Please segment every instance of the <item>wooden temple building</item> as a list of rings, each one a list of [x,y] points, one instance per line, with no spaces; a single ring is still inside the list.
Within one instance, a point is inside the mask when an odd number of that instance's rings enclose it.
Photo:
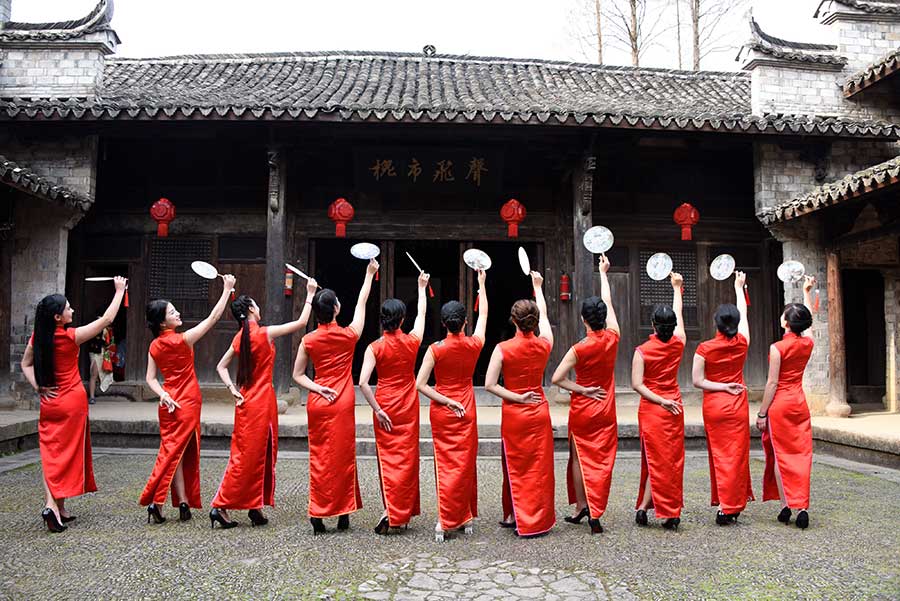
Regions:
[[[768,36],[754,20],[737,72],[682,71],[439,54],[427,46],[422,53],[318,52],[118,58],[112,0],[103,0],[82,20],[44,24],[10,22],[10,0],[0,0],[0,369],[20,406],[35,402],[21,384],[18,364],[40,297],[64,289],[81,322],[108,303],[112,287],[84,282],[86,276],[124,274],[130,279],[130,304],[114,325],[125,359],[120,385],[140,385],[150,338],[142,307],[153,298],[168,298],[180,309],[188,326],[205,315],[220,290],[188,269],[192,260],[203,260],[237,276],[239,291],[253,295],[270,323],[288,319],[303,308],[302,281],[286,286],[285,261],[312,274],[351,306],[365,267],[348,253],[353,242],[378,243],[382,267],[359,352],[380,334],[375,310],[385,297],[413,300],[416,275],[407,251],[433,276],[425,343],[441,338],[439,306],[458,298],[472,308],[476,284],[461,255],[472,246],[490,253],[488,348],[511,334],[507,313],[512,302],[530,294],[529,281],[518,268],[516,249],[522,245],[543,275],[556,342],[549,370],[583,334],[577,308],[598,286],[596,259],[580,243],[586,228],[604,224],[614,232],[611,285],[623,332],[617,374],[621,386],[627,386],[633,348],[648,336],[653,304],[671,301],[671,287],[647,277],[644,266],[651,253],[667,252],[686,279],[685,314],[688,340],[681,382],[690,389],[690,358],[699,342],[714,335],[713,313],[720,303],[733,301],[732,285],[709,277],[711,258],[726,251],[749,276],[753,341],[745,373],[751,388],[762,389],[767,374],[767,345],[779,336],[778,320],[784,301],[799,299],[799,288],[778,281],[775,268],[788,257],[798,259],[821,281],[822,299],[816,322],[817,347],[806,384],[813,409],[845,414],[853,402],[882,402],[896,410],[900,279],[897,179],[900,130],[900,2],[826,1],[815,16],[830,32],[834,45],[791,42]],[[227,316],[196,348],[198,374],[210,387],[217,383],[214,366],[236,329]],[[280,393],[288,390],[296,338],[279,346],[275,380]],[[512,239],[499,209],[514,198],[528,211]],[[701,215],[687,242],[672,211],[689,202]],[[164,238],[149,208],[164,197],[177,209]],[[340,238],[328,207],[343,197],[355,210]],[[481,386],[490,352],[483,353],[475,383]],[[571,282],[571,299],[561,293],[566,276]]]

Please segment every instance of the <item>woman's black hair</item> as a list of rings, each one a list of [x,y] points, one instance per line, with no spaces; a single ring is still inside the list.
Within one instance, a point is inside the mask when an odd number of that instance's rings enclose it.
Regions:
[[[734,304],[721,304],[718,308],[714,316],[715,323],[718,331],[728,338],[733,338],[737,333],[741,318],[739,310]]]
[[[590,296],[582,302],[581,316],[590,327],[594,331],[605,329],[608,310],[605,302],[597,296]]]
[[[57,326],[55,316],[63,314],[67,303],[65,296],[58,294],[53,294],[44,297],[37,305],[35,314],[33,346],[35,375],[36,383],[41,387],[56,385],[55,370],[55,348],[54,337]]]
[[[784,315],[786,321],[790,329],[794,334],[799,335],[811,327],[813,322],[812,315],[808,307],[803,304],[797,303],[791,303],[785,306]]]
[[[239,388],[244,386],[250,383],[254,367],[253,356],[251,350],[250,329],[248,323],[249,311],[254,302],[250,296],[246,295],[240,295],[236,300],[232,301],[230,306],[232,314],[239,325],[241,330],[241,336],[238,354],[238,368],[236,378],[236,383]]]
[[[148,302],[146,309],[146,319],[148,327],[151,331],[154,338],[158,337],[162,329],[162,325],[166,319],[167,308],[170,303],[164,299],[158,299]]]
[[[458,301],[453,300],[444,304],[441,309],[441,318],[442,324],[446,327],[449,332],[455,334],[460,332],[466,320],[466,307]]]
[[[383,331],[391,332],[399,328],[406,314],[406,304],[395,298],[390,298],[385,300],[381,307],[380,314],[380,320]]]
[[[318,323],[323,324],[331,323],[334,320],[335,312],[338,302],[336,293],[331,289],[326,288],[317,291],[313,298],[312,304],[312,308]]]
[[[654,307],[652,315],[652,324],[659,340],[663,342],[668,342],[672,337],[677,323],[677,319],[672,307],[665,305],[658,305]]]

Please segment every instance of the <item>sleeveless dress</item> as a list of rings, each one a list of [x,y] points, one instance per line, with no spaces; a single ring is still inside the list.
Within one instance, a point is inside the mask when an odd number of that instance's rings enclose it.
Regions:
[[[151,343],[149,352],[164,378],[163,388],[181,406],[170,413],[164,405],[158,409],[161,442],[156,462],[147,484],[140,498],[140,504],[145,506],[153,503],[160,505],[165,503],[178,463],[183,460],[183,470],[186,498],[178,499],[175,489],[171,487],[173,507],[185,502],[192,508],[202,508],[200,489],[200,417],[202,400],[200,387],[195,374],[193,349],[184,341],[183,334],[170,330],[164,330]]]
[[[275,356],[275,347],[268,337],[267,328],[259,326],[256,321],[248,321],[246,326],[250,328],[250,351],[253,357],[253,370],[250,382],[239,389],[245,400],[240,406],[235,406],[234,423],[229,461],[221,483],[211,505],[215,507],[244,510],[259,509],[265,505],[274,506],[275,472],[278,440],[278,414],[276,396],[272,381],[272,375]],[[240,354],[241,331],[233,338],[232,347],[238,358]]]
[[[555,525],[554,443],[549,409],[542,387],[543,373],[551,351],[550,342],[531,333],[517,331],[515,337],[499,344],[503,357],[502,373],[505,388],[517,394],[532,391],[540,394],[542,402],[533,404],[522,404],[503,401],[501,423],[503,482],[502,499],[504,516],[513,514],[518,533],[522,536],[538,535],[548,531]]]
[[[461,419],[447,406],[433,401],[430,406],[430,420],[433,439],[438,512],[442,529],[449,531],[463,526],[477,516],[477,479],[476,464],[478,449],[478,437],[475,396],[472,377],[484,343],[481,339],[448,332],[446,339],[430,345],[434,360],[435,390],[462,405],[466,413]]]
[[[601,402],[572,392],[568,419],[569,439],[576,450],[581,469],[590,517],[599,519],[606,510],[618,443],[614,372],[619,339],[619,333],[604,329],[589,332],[585,338],[572,347],[578,361],[575,366],[577,384],[585,387],[602,386],[607,392],[607,397]],[[570,504],[576,503],[576,496],[572,465],[573,458],[571,453],[567,469],[568,500]]]
[[[780,374],[774,398],[769,408],[767,428],[761,436],[766,459],[763,485],[763,501],[780,499],[774,469],[780,472],[787,506],[792,509],[807,509],[810,504],[810,478],[813,450],[810,414],[802,386],[803,374],[812,352],[814,344],[812,338],[788,332],[781,341],[774,343],[781,356]]]
[[[679,518],[683,505],[684,437],[684,413],[674,415],[656,403],[641,398],[638,411],[639,431],[641,447],[641,475],[639,492],[636,509],[643,503],[646,483],[649,477],[651,485],[651,505],[658,519]],[[653,333],[647,341],[637,348],[644,360],[644,384],[654,393],[681,403],[681,397],[677,376],[685,344],[683,340],[674,336],[665,343]]]
[[[392,429],[389,433],[378,425],[377,418],[373,417],[377,456],[383,501],[386,509],[390,526],[400,526],[408,523],[412,517],[420,514],[419,466],[419,395],[416,387],[414,370],[417,353],[421,340],[414,335],[404,333],[398,329],[391,332],[384,332],[382,337],[371,345],[376,361],[378,380],[375,396],[379,406],[391,417]]]
[[[340,326],[333,321],[327,324],[320,324],[316,330],[303,336],[303,344],[315,369],[315,383],[337,390],[337,399],[332,403],[311,391],[308,396],[307,407],[309,455],[309,517],[328,518],[351,513],[363,508],[357,475],[355,425],[355,391],[352,379],[352,366],[354,349],[359,337],[352,328]]]
[[[747,390],[738,395],[727,392],[704,391],[702,409],[704,427],[706,432],[711,488],[711,506],[720,506],[721,511],[726,514],[740,513],[745,509],[748,501],[754,499],[751,482],[749,457],[750,449],[749,409]],[[746,338],[740,332],[730,339],[718,331],[716,337],[700,344],[696,351],[697,355],[704,358],[706,379],[716,382],[728,383],[735,382],[744,384],[743,370],[749,346]]]
[[[41,399],[39,412],[38,435],[42,469],[45,480],[53,498],[70,498],[97,490],[93,472],[87,396],[80,375],[78,364],[79,348],[75,341],[75,329],[58,327],[53,335],[54,353],[54,372],[57,397]],[[34,345],[33,334],[29,344]]]

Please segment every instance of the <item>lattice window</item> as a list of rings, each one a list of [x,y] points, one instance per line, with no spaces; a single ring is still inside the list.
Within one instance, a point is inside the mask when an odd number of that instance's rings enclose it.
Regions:
[[[208,311],[209,281],[198,276],[191,270],[190,265],[194,260],[211,261],[212,249],[212,241],[208,239],[188,239],[154,238],[150,246],[150,261],[148,293],[150,299],[166,299],[173,303],[183,316],[188,318],[199,317]]]
[[[697,261],[696,252],[692,250],[675,250],[655,249],[653,250],[641,250],[639,254],[641,267],[640,278],[641,325],[645,327],[649,326],[653,308],[657,304],[671,305],[673,298],[672,288],[668,278],[661,281],[652,280],[646,273],[646,265],[649,258],[657,252],[666,252],[673,260],[673,270],[683,275],[684,279],[683,301],[686,326],[696,326],[698,321],[697,292]]]

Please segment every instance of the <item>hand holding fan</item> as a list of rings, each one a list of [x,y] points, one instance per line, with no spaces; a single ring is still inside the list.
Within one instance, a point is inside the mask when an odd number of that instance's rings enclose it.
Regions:
[[[467,266],[476,271],[482,270],[487,271],[492,265],[491,257],[479,249],[472,248],[467,250],[463,254],[463,259]],[[479,311],[479,297],[477,293],[474,308],[475,312]]]
[[[309,281],[312,278],[306,274],[302,271],[289,263],[285,263],[285,267],[297,275]],[[317,283],[316,287],[320,289],[322,288]]]
[[[224,283],[224,276],[218,272],[216,267],[209,263],[202,261],[195,261],[191,263],[191,268],[196,274],[205,279],[209,280],[213,280],[218,277],[222,277]],[[235,298],[235,291],[231,290],[231,297],[233,301]]]
[[[380,248],[374,244],[366,242],[362,242],[353,245],[350,250],[352,256],[356,258],[368,261],[377,257],[380,255]],[[374,280],[379,281],[379,272],[376,272]]]
[[[656,281],[661,281],[668,277],[671,273],[673,268],[673,262],[670,256],[665,253],[656,253],[647,260],[646,271],[649,277]]]
[[[412,257],[409,252],[405,252],[406,255],[421,275],[424,271]],[[434,297],[433,290],[429,282],[428,287],[428,293],[430,298]]]
[[[115,278],[112,276],[96,276],[94,277],[86,277],[84,281],[90,282],[113,281]],[[127,308],[129,307],[129,297],[128,293],[127,282],[126,284],[123,302],[124,307]]]
[[[735,272],[736,262],[732,255],[728,254],[721,254],[714,258],[709,269],[711,277],[718,281],[723,281],[727,279]],[[750,306],[749,292],[745,283],[742,287],[747,306]]]
[[[805,268],[803,264],[795,260],[789,260],[782,263],[777,270],[777,276],[783,283],[795,283],[804,279],[805,273]],[[819,289],[817,288],[815,292],[813,311],[818,313],[819,305]]]

